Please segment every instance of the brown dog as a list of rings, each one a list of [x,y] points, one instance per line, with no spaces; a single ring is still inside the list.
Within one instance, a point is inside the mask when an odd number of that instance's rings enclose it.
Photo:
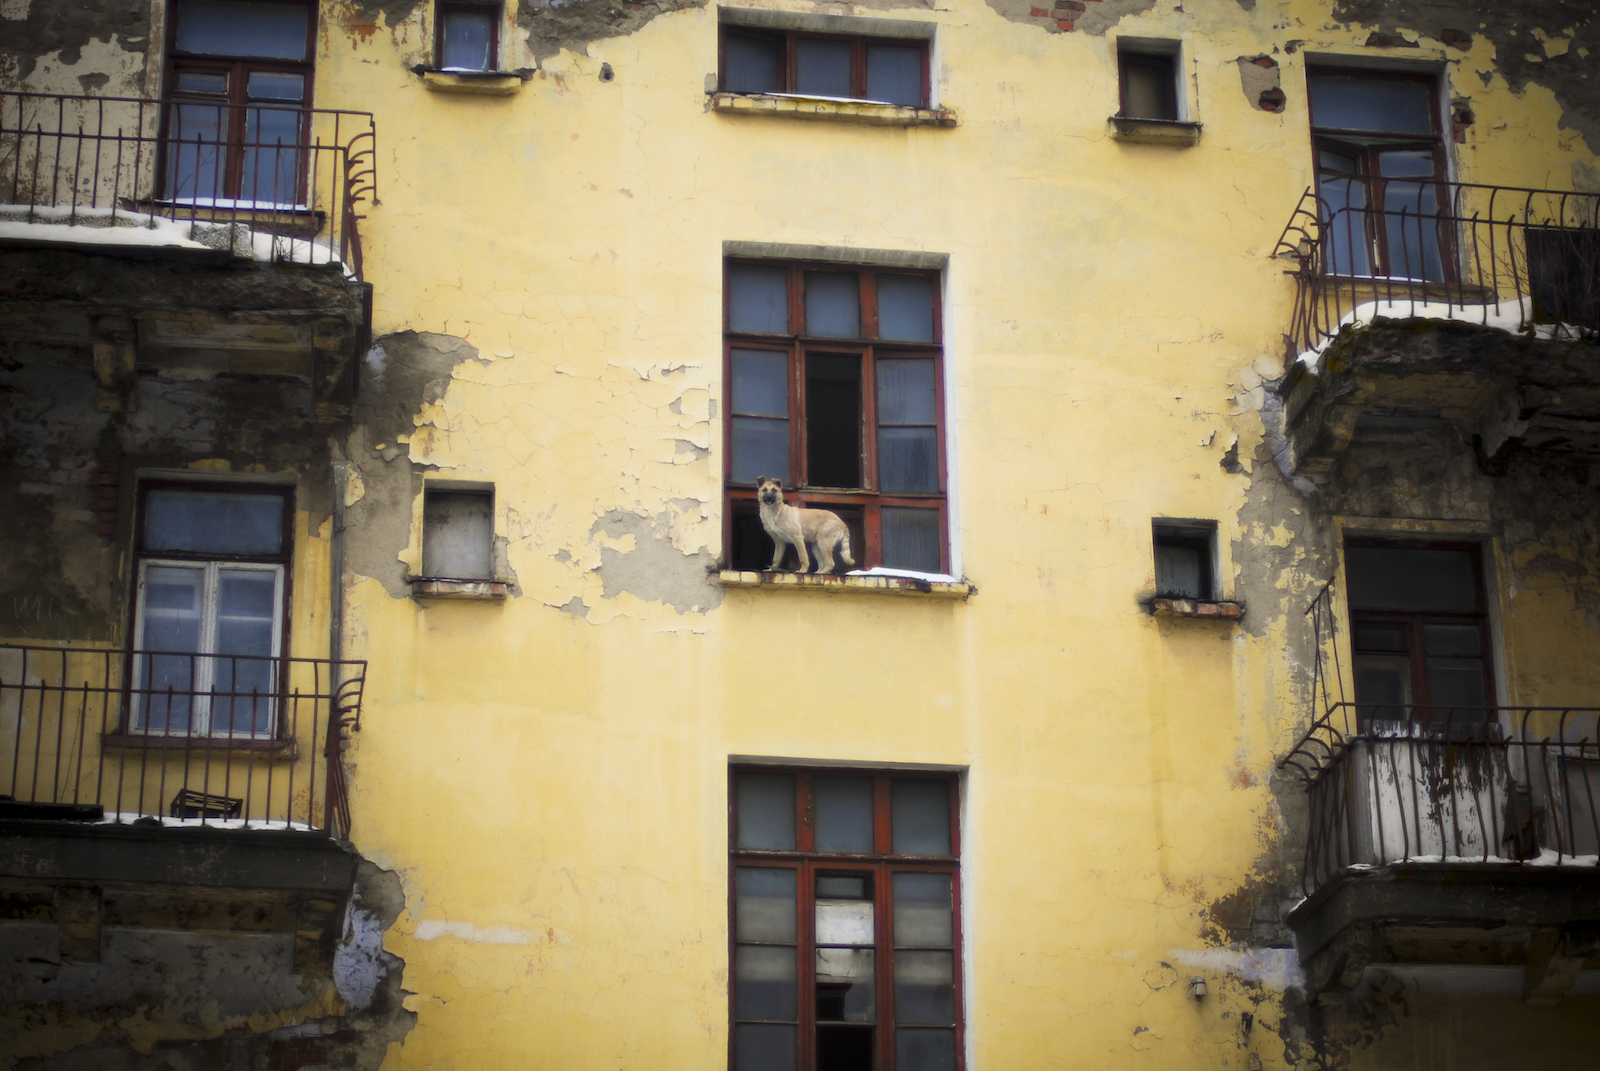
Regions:
[[[824,573],[833,572],[835,546],[844,564],[853,566],[855,562],[851,555],[848,528],[839,516],[829,510],[798,508],[784,504],[782,484],[778,479],[758,476],[757,486],[761,523],[776,545],[771,569],[776,572],[781,565],[786,545],[794,545],[799,561],[799,572],[810,572],[810,560],[807,549],[808,542],[816,546],[818,571]]]

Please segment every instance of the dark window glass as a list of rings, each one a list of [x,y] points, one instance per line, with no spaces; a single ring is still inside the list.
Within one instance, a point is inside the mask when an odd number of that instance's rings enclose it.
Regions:
[[[955,1031],[951,1029],[910,1029],[902,1028],[895,1031],[896,1071],[955,1071],[957,1064],[955,1046]]]
[[[797,939],[797,902],[796,871],[792,869],[741,867],[736,869],[736,940],[743,942],[793,944]]]
[[[1177,120],[1175,90],[1175,65],[1171,56],[1130,53],[1120,53],[1119,58],[1122,82],[1122,115],[1129,118],[1156,120]]]
[[[872,782],[871,778],[816,776],[813,781],[815,804],[815,850],[829,852],[870,853],[873,849],[873,809]]]
[[[174,47],[180,52],[222,56],[306,60],[309,8],[302,4],[251,2],[244,0],[179,0]]]
[[[795,847],[795,786],[793,774],[785,773],[743,772],[737,776],[738,846],[743,849],[790,850]]]
[[[932,342],[934,338],[934,322],[933,279],[927,276],[910,276],[881,273],[877,277],[879,324],[879,337],[886,340],[921,342]]]
[[[1430,134],[1435,128],[1429,84],[1420,81],[1327,74],[1308,74],[1307,83],[1311,98],[1314,123],[1317,127],[1349,130]]]
[[[282,551],[285,500],[281,495],[267,494],[262,495],[169,490],[152,490],[147,494],[144,540],[144,550],[220,554],[276,555]]]
[[[490,10],[445,10],[440,11],[441,25],[439,67],[450,70],[488,71],[494,68],[495,60],[492,54],[496,13]]]
[[[859,276],[854,272],[805,272],[805,312],[806,334],[818,337],[856,338],[861,336],[860,320]]]
[[[938,491],[938,448],[937,444],[935,366],[931,359],[880,359],[877,363],[877,388],[879,412],[879,464],[881,489],[890,493]]]
[[[922,49],[914,46],[871,44],[866,47],[866,99],[919,108],[924,103]]]
[[[951,851],[950,831],[949,785],[942,781],[897,779],[891,782],[891,807],[893,852],[898,855],[949,855]]]
[[[796,1046],[797,1028],[792,1025],[738,1023],[735,1029],[735,1065],[738,1071],[796,1071],[797,1057]]]
[[[782,44],[776,41],[729,33],[725,37],[725,64],[723,84],[725,89],[732,92],[757,93],[782,92],[783,82]]]
[[[846,98],[852,97],[852,67],[853,47],[850,41],[801,38],[796,41],[796,93],[807,95]]]
[[[732,355],[732,442],[731,477],[735,482],[752,483],[760,476],[767,474],[786,481],[789,469],[788,374],[788,354],[771,351],[735,349]]]
[[[881,511],[882,552],[884,567],[931,573],[941,573],[941,536],[939,516],[937,510],[884,506]]]
[[[861,388],[860,357],[806,353],[806,411],[808,484],[817,487],[857,488],[861,486],[860,445],[861,415]]]
[[[788,272],[786,268],[755,265],[730,265],[728,271],[729,303],[729,330],[745,333],[784,334],[789,333],[787,296],[788,290]]]
[[[1346,558],[1351,606],[1361,608],[1436,611],[1472,611],[1478,609],[1472,553],[1462,550],[1352,546],[1348,548]]]

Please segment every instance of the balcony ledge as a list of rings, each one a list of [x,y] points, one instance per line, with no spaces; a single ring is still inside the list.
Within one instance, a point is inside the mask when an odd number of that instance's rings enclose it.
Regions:
[[[431,91],[443,93],[488,96],[509,96],[519,92],[525,80],[520,72],[510,71],[451,71],[435,69],[423,69],[418,71],[423,80],[424,87]]]
[[[964,580],[933,580],[916,576],[812,574],[786,572],[723,570],[717,574],[717,582],[725,587],[778,590],[807,590],[831,593],[880,595],[965,600],[977,593],[977,587]]]
[[[503,601],[508,596],[507,582],[491,580],[464,580],[441,578],[412,578],[410,582],[413,599],[441,599],[487,601]]]
[[[1112,115],[1109,119],[1115,140],[1127,143],[1183,148],[1198,144],[1202,131],[1202,124],[1197,122],[1132,118]]]
[[[748,94],[719,91],[709,94],[707,110],[730,115],[751,115],[780,116],[798,119],[832,121],[881,126],[954,128],[959,123],[955,112],[947,109],[929,109],[866,101],[811,97],[788,94]]]
[[[1242,618],[1245,608],[1242,603],[1233,601],[1159,597],[1151,600],[1149,610],[1152,616],[1208,619],[1236,621]]]

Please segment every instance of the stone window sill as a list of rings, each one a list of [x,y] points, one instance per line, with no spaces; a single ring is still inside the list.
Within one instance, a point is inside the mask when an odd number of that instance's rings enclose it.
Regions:
[[[503,96],[515,94],[522,88],[524,80],[518,72],[496,71],[473,72],[429,70],[420,71],[425,88],[435,92],[492,96]]]
[[[412,597],[418,599],[441,599],[487,601],[503,601],[507,596],[507,583],[500,581],[478,580],[455,580],[439,578],[411,578]]]
[[[262,752],[271,757],[296,758],[297,752],[296,742],[291,739],[275,738],[265,739],[257,738],[199,735],[188,736],[133,732],[107,732],[100,738],[104,748],[126,748],[144,750],[224,750]]]
[[[751,94],[715,92],[709,95],[709,110],[729,115],[758,115],[781,116],[799,119],[833,121],[861,124],[905,127],[922,126],[952,128],[958,124],[956,114],[948,109],[930,109],[871,102],[808,97],[786,94]]]
[[[880,595],[965,600],[977,593],[976,587],[965,581],[928,580],[914,577],[880,576],[853,576],[833,574],[804,574],[789,572],[767,572],[722,570],[716,578],[723,587],[780,590],[808,590],[832,593]]]
[[[1232,601],[1210,601],[1176,598],[1154,598],[1150,606],[1150,614],[1159,617],[1179,617],[1236,621],[1243,617],[1245,607],[1240,603]]]
[[[1195,122],[1165,120],[1137,119],[1113,116],[1109,120],[1113,127],[1113,135],[1116,140],[1128,143],[1177,147],[1188,147],[1197,144],[1201,137],[1202,124]]]

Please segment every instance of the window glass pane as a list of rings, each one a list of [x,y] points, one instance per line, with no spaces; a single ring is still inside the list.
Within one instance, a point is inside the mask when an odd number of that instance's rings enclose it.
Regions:
[[[179,72],[177,80],[177,90],[181,93],[199,93],[220,95],[227,93],[227,75],[223,73],[199,72]]]
[[[1384,215],[1389,264],[1387,274],[1392,277],[1438,281],[1444,278],[1439,239],[1437,188],[1433,183],[1391,182],[1386,183],[1383,195]]]
[[[493,31],[493,14],[488,11],[447,11],[442,13],[443,21],[440,66],[445,69],[484,71],[493,69],[494,61],[490,54]]]
[[[795,1071],[797,1062],[796,1047],[797,1027],[784,1025],[739,1023],[735,1028],[735,1071]]]
[[[853,272],[806,272],[805,276],[806,334],[818,337],[842,337],[855,338],[860,336],[859,276]]]
[[[247,94],[250,100],[267,100],[293,102],[301,102],[304,98],[304,76],[300,74],[256,71],[249,74],[247,82]]]
[[[861,383],[860,358],[853,355],[832,355],[807,353],[805,363],[806,386],[807,483],[814,487],[861,488]]]
[[[807,95],[853,98],[851,72],[853,47],[852,42],[801,38],[796,41],[796,81],[795,92]]]
[[[214,649],[219,655],[270,656],[276,651],[279,570],[224,568],[218,570],[217,631]],[[270,733],[276,662],[266,657],[220,658],[209,659],[213,667],[212,733]]]
[[[791,943],[796,941],[797,917],[796,897],[797,872],[790,869],[736,867],[736,940]]]
[[[935,424],[936,418],[935,363],[930,358],[910,359],[881,359],[876,362],[879,424]]]
[[[735,1017],[741,1019],[792,1020],[796,1019],[797,989],[797,954],[794,948],[752,945],[741,945],[736,948],[735,965]]]
[[[1407,150],[1382,152],[1379,156],[1379,173],[1386,177],[1431,176],[1435,173],[1435,160],[1432,152]]]
[[[895,1031],[895,1071],[956,1071],[955,1034],[954,1029],[901,1029]]]
[[[1322,229],[1329,243],[1329,270],[1336,275],[1367,275],[1371,273],[1365,184],[1359,180],[1327,177],[1330,170],[1338,174],[1356,172],[1354,161],[1324,151],[1319,155],[1323,172],[1319,177],[1318,192],[1320,203]]]
[[[787,282],[788,272],[782,267],[730,264],[728,268],[729,306],[729,330],[737,332],[788,334]]]
[[[817,947],[816,953],[815,981],[816,985],[816,1018],[820,1021],[867,1023],[875,1021],[875,952],[869,948],[831,948]]]
[[[1120,57],[1123,70],[1124,115],[1131,118],[1161,120],[1175,120],[1172,107],[1173,72],[1171,60],[1165,57],[1124,55]]]
[[[883,564],[886,567],[933,573],[941,572],[941,537],[938,510],[884,506],[881,511],[881,525]]]
[[[1197,547],[1157,543],[1155,550],[1155,557],[1157,573],[1157,594],[1161,596],[1198,599],[1210,594],[1202,592],[1202,551]]]
[[[948,948],[953,945],[953,933],[951,875],[945,874],[895,873],[893,877],[893,944],[898,947],[921,947]]]
[[[737,775],[736,823],[738,832],[738,847],[744,849],[793,850],[795,846],[795,823],[796,813],[794,776],[788,773],[742,772]]]
[[[1481,630],[1477,625],[1425,625],[1424,629],[1426,650],[1429,656],[1455,656],[1478,657],[1482,655]]]
[[[893,850],[895,854],[932,855],[950,855],[950,835],[949,787],[947,782],[926,780],[894,780],[891,784]]]
[[[246,112],[245,144],[242,155],[241,199],[279,205],[297,203],[300,153],[297,147],[300,137],[301,112],[285,109],[249,108]]]
[[[493,515],[492,495],[481,492],[427,491],[424,498],[422,571],[424,576],[468,580],[492,578]]]
[[[1477,609],[1472,553],[1464,550],[1418,548],[1348,547],[1346,554],[1349,596],[1352,607],[1367,608],[1441,611],[1471,611]]]
[[[1328,128],[1430,134],[1434,131],[1430,89],[1425,82],[1393,79],[1365,78],[1326,74],[1310,74],[1307,79],[1311,100],[1314,126]]]
[[[761,476],[772,476],[787,483],[789,478],[789,434],[787,421],[742,417],[735,417],[733,421],[731,478],[734,483],[755,483]]]
[[[914,276],[879,274],[877,278],[879,317],[879,337],[888,340],[923,342],[932,342],[934,338],[933,307],[933,278],[926,276]]]
[[[867,1071],[874,1066],[874,1032],[872,1026],[832,1024],[819,1024],[816,1030],[816,1066],[819,1071]]]
[[[757,93],[782,92],[781,46],[779,42],[729,33],[725,37],[725,55],[724,88],[732,92]]]
[[[273,58],[295,60],[305,60],[309,8],[302,4],[249,2],[243,0],[181,0],[177,8],[176,49],[181,52],[228,56]]]
[[[788,357],[787,353],[763,350],[733,349],[732,354],[732,370],[733,376],[731,407],[734,414],[788,417]]]
[[[1398,627],[1376,627],[1364,626],[1356,629],[1355,640],[1355,648],[1366,651],[1404,651],[1408,649],[1405,630]]]
[[[866,99],[919,108],[924,103],[923,90],[922,53],[921,47],[873,44],[866,47],[867,84]]]
[[[895,1019],[897,1023],[930,1024],[954,1023],[954,952],[897,950],[894,954],[894,975]]]
[[[1376,720],[1393,721],[1408,719],[1411,700],[1411,665],[1408,657],[1358,654],[1354,658],[1355,692],[1361,721]]]
[[[174,105],[169,112],[168,142],[165,161],[166,171],[164,197],[189,200],[216,196],[224,177],[222,156],[218,149],[225,125],[223,108],[206,105]]]
[[[931,492],[938,490],[936,431],[931,428],[882,428],[879,432],[880,487],[885,492]]]
[[[202,650],[202,629],[205,571],[203,567],[150,566],[146,566],[140,611],[142,620],[141,648],[148,651],[196,652]],[[141,657],[137,672],[137,685],[143,694],[135,697],[135,727],[152,732],[184,732],[189,730],[195,662],[193,657],[148,655]]]
[[[863,777],[840,777],[818,776],[813,779],[815,834],[815,846],[817,851],[870,853],[873,849],[872,779]]]
[[[205,553],[276,554],[282,550],[284,500],[283,496],[163,490],[153,490],[146,499],[145,549]]]
[[[1475,659],[1441,659],[1429,658],[1427,668],[1433,720],[1437,722],[1448,719],[1453,723],[1483,719],[1488,701],[1485,685],[1483,661]],[[1452,708],[1464,708],[1452,712]]]

